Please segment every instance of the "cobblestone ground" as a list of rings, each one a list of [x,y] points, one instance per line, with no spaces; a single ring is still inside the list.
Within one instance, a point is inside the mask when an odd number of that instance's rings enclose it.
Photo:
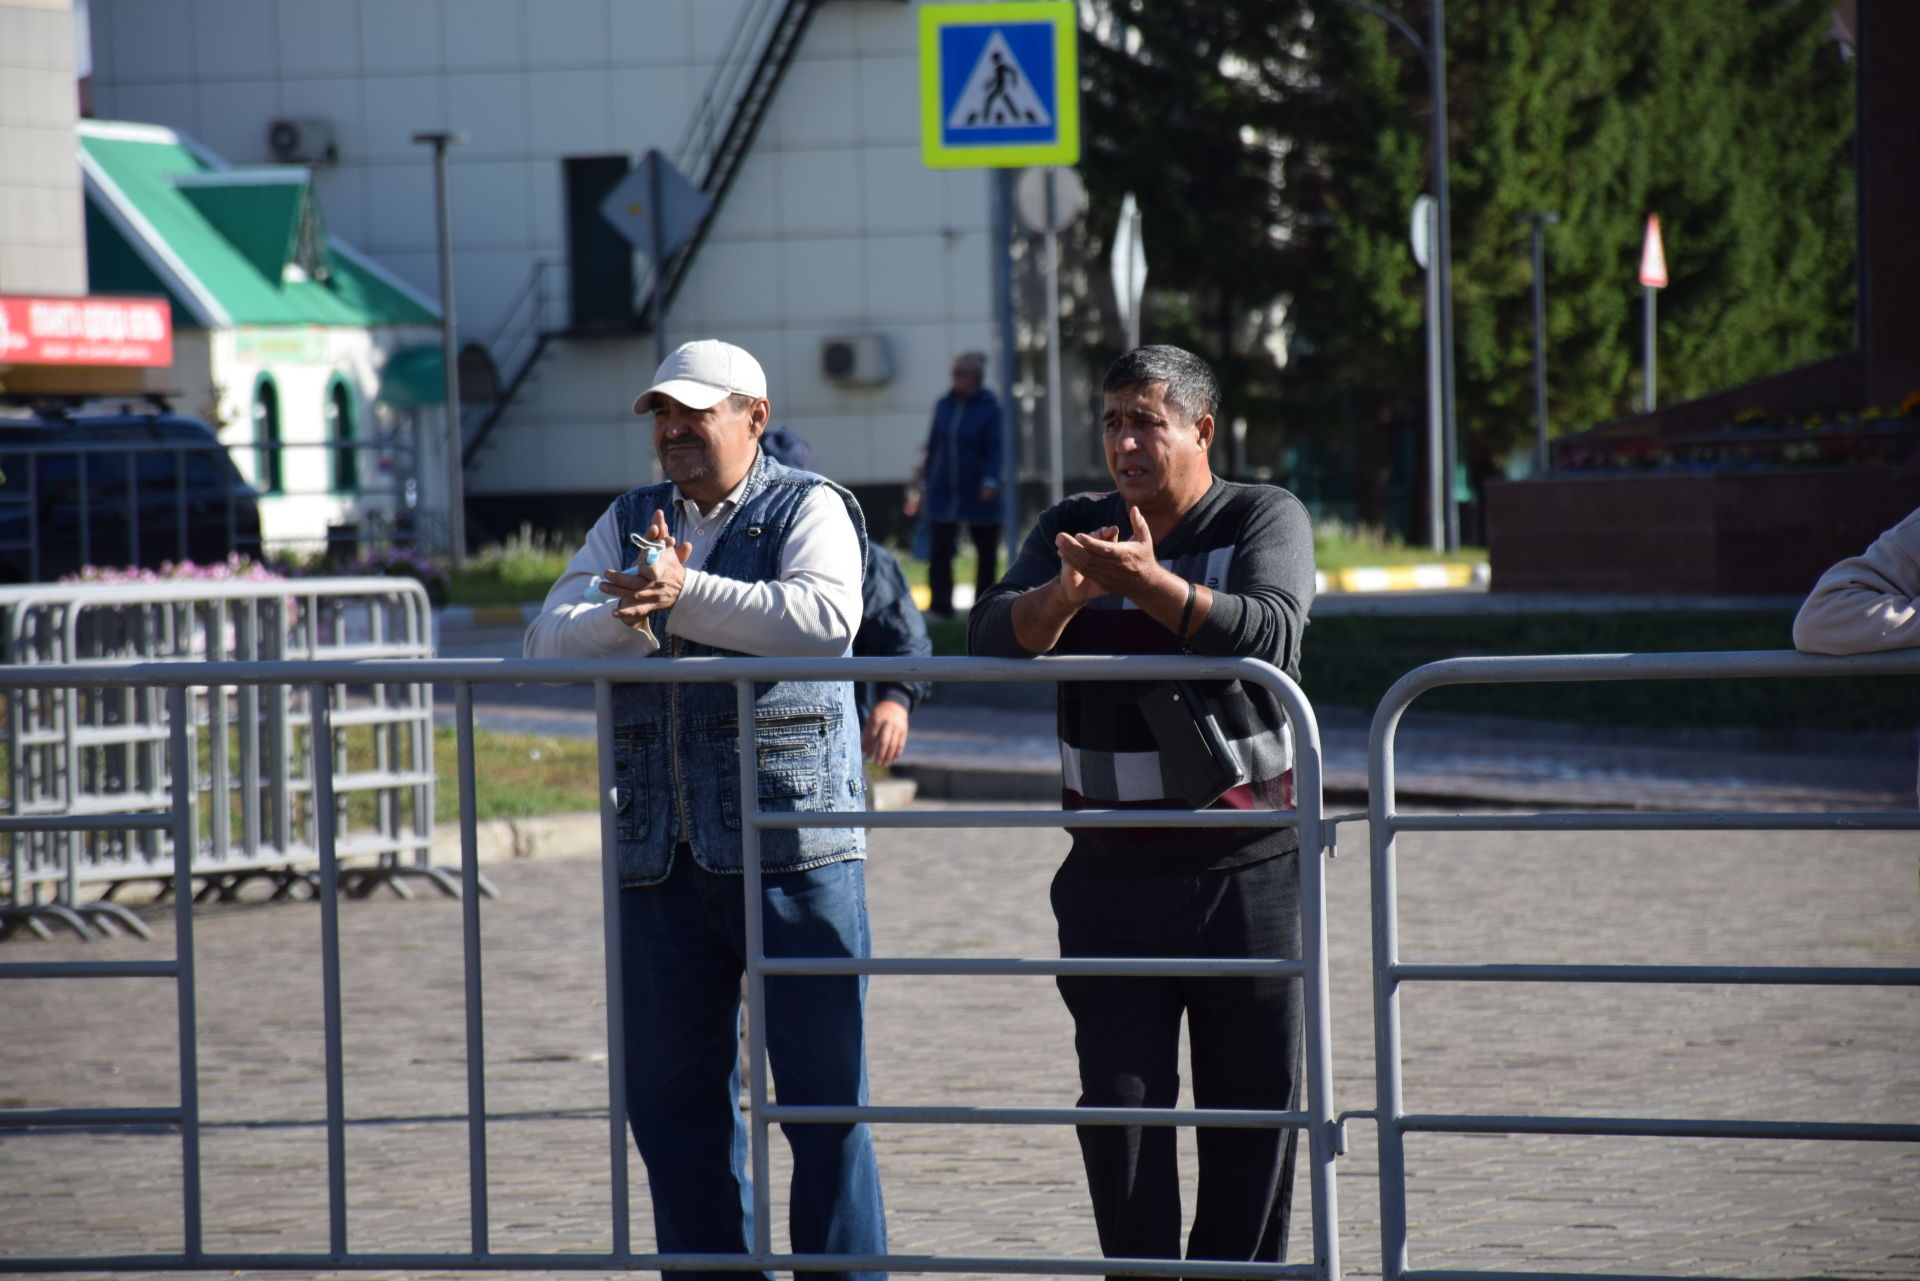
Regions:
[[[1920,1275],[1920,1144],[1415,1136],[1408,1142],[1414,1267],[1768,1277]],[[1403,1012],[1408,1110],[1920,1122],[1920,1005],[1912,989],[1410,984]],[[1920,965],[1920,889],[1911,834],[1728,834],[1425,835],[1402,839],[1402,953],[1405,960]],[[496,1252],[607,1249],[610,1195],[598,863],[577,855],[489,866],[503,897],[483,905],[491,1248]],[[206,1247],[213,1252],[324,1251],[327,1181],[316,904],[208,906],[197,913]],[[469,1237],[459,905],[425,897],[343,903],[349,1248],[360,1252],[465,1251]],[[888,1125],[878,1131],[894,1249],[908,1253],[1092,1256],[1096,1251],[1072,1134],[1057,1128]],[[1069,1026],[1048,979],[889,978],[871,983],[873,1095],[880,1104],[1070,1103],[1075,1096]],[[1065,838],[1054,832],[876,832],[869,876],[878,955],[1043,956],[1055,954],[1045,889]],[[177,1099],[173,996],[164,980],[12,981],[0,986],[0,1106],[144,1106]],[[180,1141],[171,1135],[54,1131],[0,1137],[0,1256],[177,1250],[180,1239]],[[1365,833],[1347,825],[1330,880],[1337,1109],[1373,1106]],[[1375,1131],[1356,1119],[1338,1172],[1343,1270],[1356,1277],[1379,1273]],[[4,961],[165,956],[174,941],[169,917],[155,916],[155,943],[15,940],[0,951]],[[650,1246],[643,1175],[634,1161],[634,1248]],[[1306,1257],[1309,1196],[1302,1180],[1293,1259]]]

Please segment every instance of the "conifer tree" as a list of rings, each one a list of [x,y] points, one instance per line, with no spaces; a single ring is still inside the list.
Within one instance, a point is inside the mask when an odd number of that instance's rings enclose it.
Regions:
[[[1641,397],[1639,249],[1646,215],[1660,215],[1672,283],[1659,300],[1660,401],[1671,404],[1853,346],[1852,70],[1828,38],[1832,5],[1806,0],[1450,0],[1446,16],[1458,421],[1464,453],[1484,472],[1533,439],[1531,271],[1526,213],[1557,210],[1562,220],[1545,232],[1549,399],[1556,434],[1632,414]],[[1423,282],[1406,243],[1412,201],[1429,186],[1429,89],[1413,45],[1376,16],[1330,0],[1097,0],[1085,43],[1087,175],[1101,227],[1125,190],[1137,192],[1147,218],[1156,307],[1149,333],[1188,343],[1224,365],[1229,389],[1255,408],[1254,426],[1311,424],[1360,440],[1424,417]],[[1425,37],[1427,9],[1419,0],[1380,0]],[[1282,370],[1267,329],[1282,307],[1291,359]]]

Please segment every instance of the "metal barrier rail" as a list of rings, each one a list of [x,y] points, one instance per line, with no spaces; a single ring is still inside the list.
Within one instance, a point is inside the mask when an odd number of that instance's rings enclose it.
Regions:
[[[1785,814],[1742,812],[1566,812],[1505,815],[1399,815],[1395,808],[1395,735],[1404,712],[1419,695],[1442,686],[1554,682],[1894,675],[1920,674],[1920,651],[1835,658],[1776,651],[1452,659],[1425,665],[1403,676],[1385,695],[1371,722],[1368,752],[1377,1109],[1365,1114],[1378,1124],[1383,1281],[1508,1281],[1535,1274],[1481,1270],[1410,1270],[1404,1136],[1410,1132],[1850,1140],[1920,1142],[1920,1125],[1663,1118],[1409,1114],[1403,1109],[1400,984],[1423,981],[1883,985],[1920,986],[1920,968],[1703,966],[1695,965],[1527,965],[1409,964],[1399,961],[1396,837],[1403,831],[1920,830],[1920,812]]]
[[[0,657],[13,667],[115,658],[163,662],[432,657],[430,604],[422,585],[404,577],[254,581],[173,580],[127,584],[50,584],[0,589]],[[305,702],[285,689],[223,688],[196,681],[188,712],[208,743],[207,795],[238,802],[207,807],[211,841],[196,862],[203,881],[225,898],[248,876],[270,875],[285,894],[317,863],[310,763],[316,738]],[[58,815],[165,809],[172,776],[162,752],[168,728],[160,688],[67,686],[19,691],[6,700],[4,777],[0,813]],[[452,879],[430,867],[433,774],[430,690],[425,686],[375,684],[352,696],[357,705],[336,715],[334,749],[344,754],[348,727],[372,741],[372,767],[357,770],[344,788],[368,799],[372,822],[341,850],[374,861],[354,874],[357,881],[383,880],[405,890],[401,877],[422,877],[452,892]],[[82,902],[79,887],[165,875],[157,833],[89,835],[67,828],[38,830],[12,839],[0,864],[0,937],[23,924],[43,934],[51,920],[89,937],[92,925],[146,933],[143,924],[104,897]],[[344,706],[350,690],[341,684],[334,695]]]
[[[455,687],[467,1039],[470,1251],[465,1254],[367,1254],[351,1252],[348,1239],[334,763],[328,753],[316,753],[328,1183],[328,1248],[324,1254],[208,1254],[202,1236],[190,887],[195,849],[194,791],[177,788],[166,820],[132,813],[58,820],[80,826],[164,824],[172,839],[178,947],[175,962],[110,968],[84,963],[0,964],[0,980],[137,974],[175,978],[180,1008],[181,1104],[177,1109],[0,1110],[0,1128],[157,1122],[179,1126],[184,1146],[183,1247],[178,1253],[42,1257],[0,1255],[0,1272],[251,1269],[317,1271],[361,1269],[594,1270],[646,1268],[823,1270],[834,1269],[1238,1278],[1340,1276],[1334,1173],[1341,1135],[1333,1111],[1324,867],[1329,835],[1322,808],[1322,761],[1318,727],[1306,698],[1286,675],[1258,660],[1131,656],[1110,658],[976,659],[687,659],[655,664],[608,660],[442,660],[276,663],[87,665],[0,670],[0,691],[149,685],[168,688],[173,777],[192,777],[194,746],[186,713],[188,686],[308,686],[315,733],[324,742],[334,717],[332,690],[342,684],[450,684]],[[601,795],[614,786],[610,723],[614,683],[732,682],[740,727],[751,1120],[756,1239],[749,1255],[645,1255],[631,1249],[620,930],[616,815],[603,804],[601,818],[607,1005],[611,1252],[497,1254],[490,1251],[480,959],[480,882],[474,802],[473,685],[505,683],[593,683],[600,724]],[[1306,1133],[1313,1212],[1314,1262],[1292,1266],[1175,1260],[1008,1257],[794,1255],[771,1250],[769,1152],[773,1123],[907,1122],[959,1124],[1133,1124],[1292,1127]],[[763,1008],[767,974],[1236,974],[1251,971],[1301,977],[1307,1106],[1292,1112],[1144,1109],[775,1106],[768,1102]],[[1300,835],[1302,954],[1298,960],[978,959],[768,959],[762,950],[759,831],[776,827],[1250,827],[1296,827]],[[1172,679],[1237,679],[1264,687],[1280,701],[1293,728],[1296,809],[1288,811],[1031,811],[768,813],[758,809],[753,683],[766,680],[1152,681]],[[31,830],[48,820],[4,817],[0,832]]]

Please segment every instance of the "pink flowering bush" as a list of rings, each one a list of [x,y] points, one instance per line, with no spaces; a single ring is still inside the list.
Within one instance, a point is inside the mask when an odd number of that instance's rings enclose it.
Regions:
[[[341,577],[372,576],[391,576],[412,577],[421,583],[434,607],[446,604],[450,576],[449,571],[432,560],[406,548],[389,546],[384,552],[368,556],[349,564],[333,566],[329,572]]]
[[[165,562],[157,569],[136,567],[88,566],[57,581],[62,584],[101,584],[154,583],[166,581],[282,581],[288,576],[269,565],[238,553],[232,553],[223,561],[201,564],[190,561]]]

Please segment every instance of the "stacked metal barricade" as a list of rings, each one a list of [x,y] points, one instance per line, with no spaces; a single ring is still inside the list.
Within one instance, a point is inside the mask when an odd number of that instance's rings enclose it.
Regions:
[[[344,890],[362,895],[383,882],[406,894],[406,878],[420,876],[456,893],[454,881],[429,863],[433,821],[432,692],[429,685],[335,684],[329,744],[314,743],[308,689],[198,686],[189,698],[198,737],[196,896],[232,898],[246,882],[265,878],[277,897],[311,889],[317,856],[313,753],[331,752]],[[432,657],[430,603],[420,583],[405,577],[364,577],[253,581],[157,581],[121,584],[35,585],[0,589],[0,659],[15,665],[108,661],[328,660]],[[22,816],[165,810],[170,803],[165,698],[157,688],[63,688],[16,691],[6,698],[2,813]],[[23,926],[44,934],[56,922],[89,937],[98,928],[146,929],[112,897],[127,885],[170,877],[173,858],[155,831],[56,831],[0,836],[0,938]]]

